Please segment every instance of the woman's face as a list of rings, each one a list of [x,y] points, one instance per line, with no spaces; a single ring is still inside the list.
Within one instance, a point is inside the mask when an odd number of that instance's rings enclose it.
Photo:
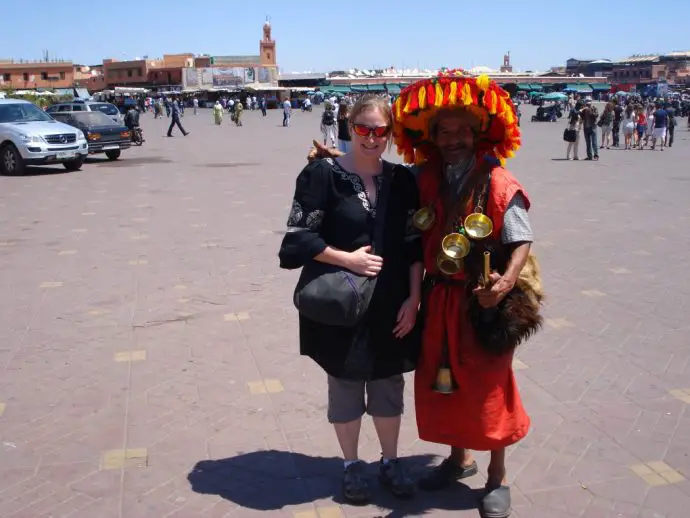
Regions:
[[[381,156],[386,149],[388,141],[390,137],[390,127],[387,120],[378,109],[369,109],[358,114],[355,118],[351,120],[352,129],[351,134],[353,153],[359,154],[364,156],[377,158]]]

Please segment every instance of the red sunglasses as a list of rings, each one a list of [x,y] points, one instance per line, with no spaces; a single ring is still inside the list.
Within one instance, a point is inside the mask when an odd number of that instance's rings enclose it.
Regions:
[[[353,124],[353,129],[356,134],[361,137],[368,137],[372,134],[378,138],[382,138],[387,136],[390,130],[389,126],[372,127],[362,124],[357,124]]]

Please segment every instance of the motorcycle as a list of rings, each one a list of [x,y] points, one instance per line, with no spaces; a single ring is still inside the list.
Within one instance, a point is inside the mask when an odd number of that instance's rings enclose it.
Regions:
[[[143,133],[142,129],[139,127],[135,127],[131,132],[131,139],[134,144],[138,146],[140,146],[144,143]]]
[[[303,105],[302,106],[302,111],[305,112],[312,112],[312,106],[311,104],[307,106]]]

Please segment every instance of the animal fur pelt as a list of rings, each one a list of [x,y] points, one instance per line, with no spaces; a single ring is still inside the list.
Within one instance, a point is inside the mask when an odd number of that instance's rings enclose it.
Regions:
[[[519,345],[533,335],[542,327],[543,321],[540,311],[544,295],[540,275],[540,268],[536,257],[531,253],[512,291],[494,308],[485,309],[481,307],[472,291],[483,279],[483,251],[488,250],[491,254],[491,269],[501,274],[505,272],[509,258],[509,250],[497,243],[485,242],[487,243],[476,243],[471,253],[465,260],[465,267],[470,280],[468,285],[469,307],[469,315],[477,340],[481,347],[492,354],[501,355],[514,351]]]

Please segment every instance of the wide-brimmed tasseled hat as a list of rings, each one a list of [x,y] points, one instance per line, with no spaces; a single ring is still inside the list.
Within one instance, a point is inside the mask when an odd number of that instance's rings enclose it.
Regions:
[[[404,156],[405,162],[420,164],[426,160],[434,147],[430,135],[430,123],[441,110],[462,109],[469,111],[479,120],[479,125],[476,151],[478,155],[489,155],[504,163],[505,159],[513,157],[521,143],[517,116],[510,95],[487,76],[472,77],[466,76],[459,70],[444,70],[436,77],[419,81],[408,86],[400,94],[393,106],[393,140],[397,147],[398,153]]]

